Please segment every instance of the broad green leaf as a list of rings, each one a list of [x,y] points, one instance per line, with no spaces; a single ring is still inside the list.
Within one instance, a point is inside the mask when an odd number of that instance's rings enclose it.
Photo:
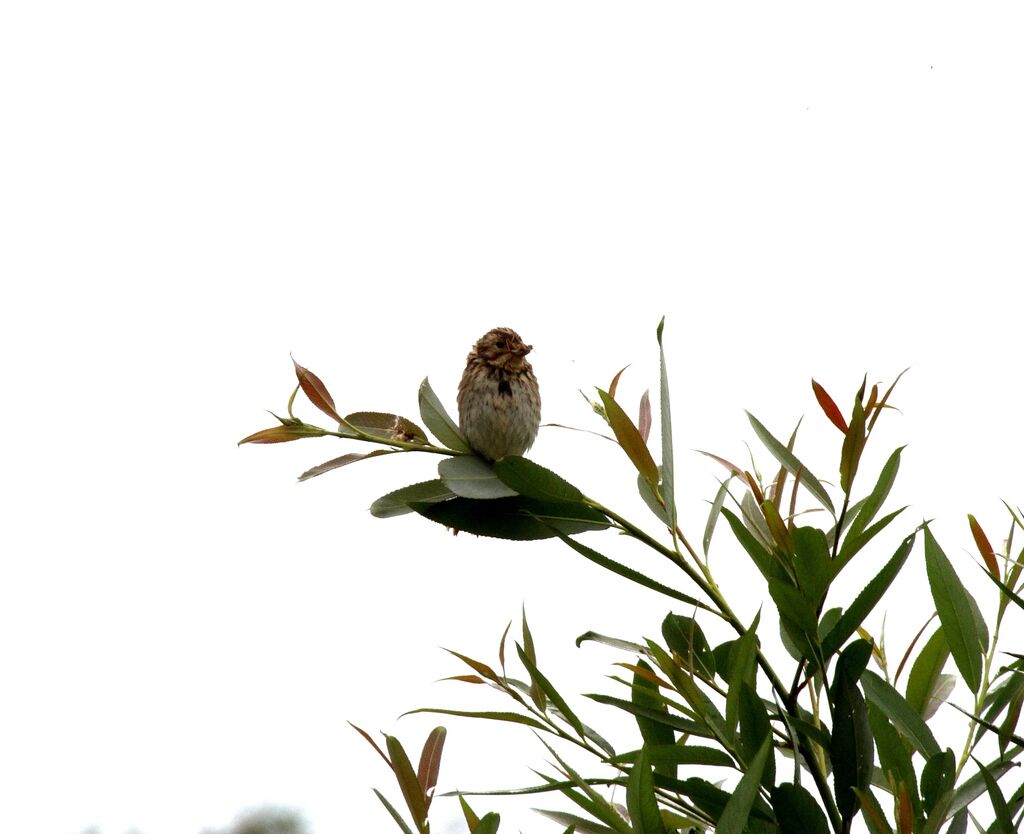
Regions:
[[[935,696],[942,678],[942,672],[950,652],[940,625],[925,644],[912,665],[906,688],[906,701],[926,722],[938,707]]]
[[[636,468],[652,487],[657,487],[659,480],[658,468],[638,429],[614,399],[599,388],[598,393],[604,406],[610,425],[618,442]]]
[[[437,479],[411,485],[389,493],[373,502],[370,508],[371,515],[380,518],[388,518],[412,512],[411,503],[418,504],[443,501],[454,498],[454,494],[443,481]]]
[[[426,426],[443,445],[453,450],[461,452],[471,452],[469,445],[461,433],[457,425],[448,414],[440,400],[434,392],[430,385],[429,381],[426,377],[420,385],[418,397],[421,418]]]
[[[652,748],[674,748],[675,734],[672,728],[660,721],[656,722],[643,715],[635,716],[646,751]],[[656,695],[658,688],[656,684],[636,672],[633,678],[631,689],[631,700],[636,705],[668,715],[668,707]],[[653,766],[658,771],[674,777],[678,773],[674,763],[655,762]],[[653,671],[649,664],[640,659],[637,665],[642,669]]]
[[[396,440],[404,442],[425,444],[429,441],[423,430],[417,425],[408,419],[395,414],[374,412],[357,412],[345,416],[341,431],[346,429],[345,423],[369,435],[388,440]]]
[[[716,834],[744,834],[755,799],[757,799],[764,769],[771,751],[771,741],[767,738],[750,764],[725,806],[715,828]]]
[[[928,760],[941,751],[934,736],[917,711],[889,684],[881,677],[870,671],[865,671],[861,677],[861,681],[866,697],[887,716],[897,730]]]
[[[818,479],[800,461],[786,446],[779,441],[751,414],[747,412],[748,418],[757,436],[776,459],[792,476],[799,476],[803,486],[813,496],[835,517],[835,508],[830,498]]]
[[[695,598],[667,586],[633,569],[619,563],[605,556],[562,533],[556,533],[564,542],[577,552],[596,564],[633,582],[685,603],[707,610],[707,606]]]
[[[902,452],[905,447],[898,447],[891,455],[883,467],[873,490],[864,501],[848,529],[846,537],[847,541],[856,537],[865,531],[885,502],[898,474]]]
[[[792,534],[795,550],[794,567],[800,589],[812,603],[816,611],[820,605],[829,586],[832,566],[825,533],[818,528],[810,527],[796,527]]]
[[[772,568],[773,557],[748,530],[740,519],[727,509],[723,508],[722,512],[730,526],[734,535],[766,580],[771,579],[773,575]]]
[[[392,736],[386,736],[386,745],[395,775],[416,827],[423,832],[427,818],[427,807],[423,789],[404,749],[398,739]]]
[[[633,831],[637,834],[667,834],[654,792],[654,782],[649,759],[645,747],[631,768],[626,790],[626,802]]]
[[[868,714],[881,768],[889,779],[890,787],[894,787],[901,782],[906,786],[911,804],[915,811],[920,814],[921,808],[918,793],[917,778],[911,760],[911,755],[906,744],[882,710],[869,702]]]
[[[922,771],[920,781],[921,797],[925,813],[931,816],[936,808],[940,799],[953,789],[956,776],[956,761],[952,751],[948,749],[944,751],[937,751],[929,755]]]
[[[504,484],[516,493],[539,500],[558,502],[585,502],[585,497],[577,488],[550,470],[520,456],[507,456],[493,464],[493,471]]]
[[[820,654],[817,624],[815,616],[815,605],[786,579],[772,577],[769,581],[769,593],[779,613],[783,636],[796,648],[796,657],[817,658]]]
[[[910,535],[901,544],[895,553],[881,570],[865,587],[846,610],[833,628],[822,641],[822,654],[826,660],[834,654],[859,627],[885,593],[902,568],[912,549],[916,533]]]
[[[494,499],[513,496],[517,494],[515,490],[510,488],[498,478],[491,464],[476,456],[456,456],[443,459],[438,466],[438,474],[447,487],[457,496],[474,499]]]
[[[407,823],[403,820],[401,816],[391,803],[389,802],[379,790],[373,789],[374,793],[387,810],[401,830],[405,834],[413,834]]]
[[[861,802],[854,790],[867,791],[871,781],[874,759],[874,746],[864,698],[853,679],[849,676],[845,663],[838,663],[831,691],[831,698],[834,704],[830,756],[833,767],[833,777],[836,803],[844,822],[844,828],[849,832],[849,822],[859,810]]]
[[[715,676],[715,661],[710,647],[702,630],[693,618],[670,613],[662,622],[662,635],[668,647],[681,658],[685,668],[695,673],[700,677],[709,680]]]
[[[675,743],[662,745],[647,745],[647,751],[651,762],[656,768],[660,765],[676,766],[681,765],[692,765],[726,767],[734,767],[735,763],[731,757],[720,749],[705,746]],[[622,763],[630,763],[636,760],[639,753],[638,749],[611,757],[611,762]]]
[[[712,537],[724,504],[725,499],[728,494],[728,488],[731,481],[731,477],[722,483],[711,506],[705,528],[703,539],[703,551],[706,558],[709,550]]]
[[[865,412],[859,396],[855,401],[850,423],[846,433],[842,449],[840,467],[840,485],[844,494],[849,495],[851,490],[853,481],[857,471],[866,440]]]
[[[786,783],[775,786],[771,794],[772,806],[779,824],[780,834],[830,834],[826,817],[821,808],[809,792],[800,785]]]
[[[643,475],[638,473],[637,478],[637,487],[640,496],[655,517],[665,525],[669,526],[669,518],[661,499],[658,494],[655,488],[645,479]]]
[[[476,827],[472,830],[471,834],[497,834],[500,822],[500,816],[495,812],[489,812],[480,820]]]
[[[660,358],[660,385],[662,464],[661,471],[662,485],[662,495],[664,499],[669,520],[669,526],[674,535],[677,514],[674,495],[675,479],[671,413],[668,376],[663,343],[663,333],[665,321],[664,316],[657,329]]]
[[[439,773],[441,758],[447,730],[442,726],[438,726],[429,734],[422,749],[417,772],[417,776],[426,800],[428,810],[432,797],[432,791],[436,786]]]
[[[765,740],[770,743],[772,738],[772,730],[765,704],[758,696],[752,685],[745,681],[740,681],[739,688],[742,694],[739,704],[739,724],[738,745],[740,753],[745,763],[751,762]],[[775,782],[775,759],[773,750],[768,755],[761,779],[762,785],[770,790]]]
[[[355,462],[369,458],[397,453],[393,450],[378,449],[367,453],[351,453],[338,457],[314,467],[304,472],[299,476],[298,480],[302,482]]]
[[[936,608],[951,654],[965,682],[973,693],[977,694],[982,678],[982,655],[985,649],[975,616],[976,604],[961,582],[955,570],[927,527],[925,531],[925,558],[928,578]]]
[[[746,694],[741,684],[746,683],[752,691],[756,686],[756,662],[758,646],[756,631],[760,617],[760,611],[750,626],[736,641],[731,649],[729,663],[730,667],[729,686],[726,701],[726,714],[725,718],[727,729],[730,735],[734,734],[738,726],[740,714],[740,701]]]
[[[583,504],[557,503],[540,501],[519,496],[489,500],[481,500],[458,497],[438,503],[408,502],[411,508],[427,518],[448,527],[477,535],[516,540],[534,540],[554,537],[560,532],[567,535],[591,530],[602,529],[610,525],[604,515]]]

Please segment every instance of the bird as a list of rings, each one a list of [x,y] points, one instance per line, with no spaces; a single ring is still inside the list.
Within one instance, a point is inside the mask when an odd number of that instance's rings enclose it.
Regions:
[[[488,461],[494,461],[510,455],[523,455],[533,444],[539,431],[541,408],[539,386],[531,365],[525,358],[533,349],[515,331],[507,327],[496,327],[479,338],[469,353],[458,391],[459,428],[474,452]]]

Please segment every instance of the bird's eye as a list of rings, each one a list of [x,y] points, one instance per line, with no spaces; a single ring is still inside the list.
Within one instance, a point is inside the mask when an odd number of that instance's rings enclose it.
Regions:
[[[501,350],[505,350],[506,348],[506,343],[504,340],[500,340],[495,343],[496,347]]]

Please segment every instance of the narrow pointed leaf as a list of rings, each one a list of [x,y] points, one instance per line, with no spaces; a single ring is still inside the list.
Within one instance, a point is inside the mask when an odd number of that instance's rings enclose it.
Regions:
[[[927,759],[942,752],[934,736],[917,711],[886,681],[871,671],[865,671],[860,678],[866,697],[887,716],[897,730]]]
[[[636,481],[639,494],[644,502],[658,520],[668,528],[670,521],[662,499],[655,488],[645,479],[643,475],[638,473]]]
[[[350,726],[360,734],[382,758],[388,766],[389,768],[393,769],[391,762],[388,757],[379,746],[376,742],[367,732],[351,722],[348,722]]]
[[[321,437],[325,435],[325,430],[307,424],[294,424],[282,425],[256,432],[240,440],[237,445],[249,443],[258,444],[265,444],[287,442],[312,437]]]
[[[735,767],[735,763],[731,757],[720,749],[698,745],[673,743],[664,745],[647,745],[647,753],[653,766],[664,765],[693,765],[723,767]],[[635,762],[641,751],[635,750],[611,757],[611,762],[622,763]]]
[[[767,738],[753,759],[725,806],[715,828],[716,834],[743,834],[754,803],[757,798],[763,772],[771,750],[771,740]]]
[[[517,493],[498,478],[491,464],[479,457],[463,455],[443,459],[438,466],[438,474],[447,487],[456,495],[467,498],[488,500],[516,495]]]
[[[366,453],[350,453],[331,460],[314,467],[304,472],[299,476],[298,480],[302,482],[358,461],[366,459],[396,453],[392,450],[379,449]]]
[[[814,496],[830,513],[833,517],[836,515],[833,503],[819,480],[814,476],[786,446],[779,441],[751,414],[747,411],[747,415],[756,435],[776,459],[781,464],[794,476],[799,475],[804,488]]]
[[[297,363],[293,358],[293,365],[301,388],[313,405],[337,422],[341,423],[341,418],[337,413],[333,399],[323,382],[312,372]]]
[[[982,673],[982,655],[984,648],[973,611],[978,607],[964,587],[948,559],[926,526],[925,531],[925,558],[929,582],[936,608],[951,654],[965,682],[973,693],[977,693],[981,683]]]
[[[669,519],[669,526],[675,536],[676,521],[677,515],[674,492],[676,477],[674,466],[674,459],[669,384],[663,344],[663,335],[665,320],[663,316],[657,330],[660,361],[660,396],[662,455],[661,477],[662,481],[662,494]]]
[[[765,579],[770,579],[773,575],[772,569],[773,557],[769,552],[746,527],[738,517],[733,514],[730,510],[723,508],[722,513],[726,518],[734,535],[743,547]]]
[[[472,451],[456,425],[431,387],[426,377],[420,385],[418,397],[421,418],[426,426],[442,444],[451,449],[462,452]]]
[[[576,834],[617,834],[614,829],[576,815],[565,812],[540,809],[534,809],[541,815],[561,825],[568,825],[567,832],[571,830]]]
[[[390,814],[403,833],[404,834],[413,834],[413,832],[394,807],[383,795],[379,790],[373,789],[374,793]]]
[[[845,830],[849,831],[849,822],[858,812],[861,801],[856,791],[868,791],[873,770],[874,746],[864,698],[856,684],[847,673],[843,663],[838,663],[831,692],[834,703],[834,717],[830,750],[830,756],[833,766],[833,775],[836,803],[845,824]]]
[[[652,413],[651,409],[649,391],[645,391],[641,398],[638,417],[638,429],[645,443],[649,440],[649,436],[652,425]]]
[[[939,686],[944,666],[950,654],[948,645],[940,625],[924,645],[911,667],[906,689],[906,701],[926,722],[938,707],[932,703]]]
[[[894,834],[893,830],[889,824],[877,800],[869,788],[860,788],[854,787],[853,792],[861,805],[863,816],[868,828],[869,834]]]
[[[498,721],[507,723],[522,724],[540,730],[549,731],[548,727],[531,717],[509,712],[495,711],[467,711],[436,708],[419,708],[403,713],[407,715],[422,713],[439,714]]]
[[[616,394],[619,381],[622,375],[629,366],[628,364],[618,371],[613,378],[608,388],[609,395],[614,398]]]
[[[725,499],[728,494],[728,489],[731,478],[721,483],[721,484],[711,507],[706,524],[702,542],[704,555],[707,557],[709,550],[712,537],[723,507]]]
[[[828,419],[845,435],[847,431],[847,425],[846,421],[838,407],[832,398],[824,388],[824,387],[812,379],[812,388],[819,404]]]
[[[386,744],[396,778],[400,787],[408,808],[418,829],[423,832],[427,817],[426,801],[423,790],[404,748],[396,737],[386,735]]]
[[[633,830],[637,834],[667,834],[655,796],[653,776],[649,759],[645,747],[641,751],[640,755],[631,768],[626,790],[626,802]]]
[[[644,750],[657,747],[674,747],[675,734],[671,727],[660,721],[654,721],[644,715],[635,715],[637,723],[644,745]],[[648,680],[638,672],[634,674],[631,689],[631,700],[635,705],[668,715],[668,708],[656,695],[658,688],[656,684]],[[674,764],[654,763],[654,768],[658,771],[670,776],[676,776],[676,768]],[[654,672],[645,661],[639,660],[638,668]]]
[[[530,675],[544,694],[551,702],[565,720],[581,738],[585,735],[583,726],[579,719],[570,708],[564,699],[551,683],[539,670],[534,662],[528,657],[524,651],[520,648],[519,656]]]
[[[898,447],[893,452],[883,467],[872,491],[862,504],[856,516],[850,524],[844,544],[844,549],[847,542],[863,533],[879,512],[889,494],[898,474],[902,452],[905,447]]]
[[[653,487],[657,487],[659,480],[658,468],[639,431],[615,400],[599,388],[598,393],[604,406],[611,427],[620,445],[638,471]]]
[[[859,464],[862,453],[866,443],[866,430],[864,409],[859,397],[855,401],[850,423],[843,445],[840,466],[840,484],[844,494],[849,495]]]
[[[425,444],[429,441],[423,430],[417,425],[408,419],[395,414],[375,412],[358,412],[347,415],[344,419],[347,424],[369,435],[388,440],[396,440],[404,442]],[[342,424],[343,431],[348,427]]]
[[[408,513],[413,511],[411,504],[420,504],[443,501],[454,498],[454,494],[442,480],[437,479],[411,485],[392,492],[374,501],[370,508],[371,515],[378,518],[388,518]]]
[[[996,579],[1000,578],[998,563],[993,548],[988,539],[984,531],[974,516],[969,514],[968,517],[970,527],[977,547],[992,577]]]

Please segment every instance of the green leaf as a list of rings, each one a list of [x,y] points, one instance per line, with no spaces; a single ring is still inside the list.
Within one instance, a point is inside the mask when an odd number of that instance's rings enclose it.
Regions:
[[[585,502],[585,496],[574,486],[550,470],[520,456],[507,456],[493,464],[493,471],[504,484],[516,493],[535,499],[554,502]]]
[[[427,818],[427,808],[423,789],[404,749],[398,739],[392,736],[386,736],[386,745],[394,773],[414,822],[418,830],[424,831]]]
[[[659,482],[658,468],[648,448],[638,430],[629,417],[612,397],[599,388],[598,393],[604,406],[609,423],[618,442],[636,468],[652,487],[657,487]]]
[[[384,796],[379,790],[373,789],[374,793],[390,814],[404,834],[413,834],[412,831],[394,807]]]
[[[928,578],[936,608],[951,654],[965,682],[973,693],[977,694],[982,678],[982,655],[985,650],[974,613],[977,609],[976,603],[961,583],[955,570],[927,527],[925,531],[925,558]]]
[[[832,764],[836,803],[844,822],[844,830],[849,831],[849,823],[860,809],[860,800],[854,790],[867,791],[870,785],[873,770],[874,754],[874,745],[863,696],[848,671],[845,663],[839,662],[837,666],[830,694],[834,705],[834,714],[830,752]]]
[[[975,759],[976,763],[983,778],[991,800],[995,817],[994,823],[988,830],[989,834],[1017,834],[1017,829],[1012,820],[1012,816],[1004,796],[992,775],[986,767]]]
[[[756,631],[760,617],[760,611],[750,626],[735,642],[730,652],[729,664],[730,668],[729,685],[726,702],[726,714],[725,719],[728,732],[734,734],[739,722],[739,711],[740,701],[745,695],[742,685],[745,681],[752,690],[756,685],[756,661],[758,646]]]
[[[669,518],[661,499],[658,494],[655,488],[646,480],[642,474],[637,474],[637,488],[640,496],[655,517],[665,525],[669,526]]]
[[[773,556],[758,541],[737,516],[727,509],[723,508],[722,512],[730,526],[734,535],[766,580],[770,580],[773,576],[772,568]]]
[[[646,745],[649,758],[656,771],[660,765],[672,766],[687,765],[734,767],[734,760],[720,749],[697,745],[672,743],[661,745]],[[617,763],[630,763],[635,761],[640,751],[636,750],[611,757],[610,761]]]
[[[489,500],[517,495],[515,490],[510,488],[498,478],[491,464],[476,456],[454,456],[442,460],[438,466],[438,474],[447,487],[456,495],[467,498]]]
[[[538,813],[559,824],[568,826],[566,834],[571,830],[578,834],[615,834],[615,830],[570,813],[540,809],[536,809]]]
[[[752,685],[746,681],[741,681],[738,686],[742,694],[739,704],[739,724],[738,747],[744,763],[750,762],[756,754],[765,740],[771,742],[772,730],[765,704],[758,696]],[[761,781],[764,787],[769,789],[775,784],[775,758],[772,751],[767,758]]]
[[[637,834],[667,834],[654,792],[654,783],[649,759],[645,746],[631,769],[626,790],[626,802],[633,831]]]
[[[970,777],[957,788],[948,809],[948,813],[953,814],[969,807],[971,803],[984,793],[986,789],[986,785],[980,772]],[[1010,770],[1020,765],[1012,760],[1007,760],[1000,757],[990,762],[986,766],[993,778],[998,780]]]
[[[660,392],[662,456],[661,479],[662,496],[664,500],[670,528],[674,535],[677,514],[674,495],[675,479],[671,413],[669,387],[663,342],[663,333],[665,321],[663,316],[657,329],[660,359]]]
[[[942,671],[950,654],[948,645],[940,625],[926,643],[913,663],[907,682],[906,701],[926,722],[938,707],[934,697],[943,678]]]
[[[326,433],[323,429],[303,423],[290,423],[259,431],[244,438],[238,442],[239,446],[246,443],[265,444],[285,442],[312,437],[323,437]]]
[[[431,387],[428,378],[425,378],[420,386],[418,395],[421,418],[426,426],[442,444],[453,450],[461,452],[471,452],[469,445],[462,435],[457,425],[448,414],[443,405]]]
[[[940,801],[954,786],[956,775],[956,759],[951,749],[944,751],[938,751],[928,756],[920,779],[921,796],[925,812],[930,817]]]
[[[495,812],[489,812],[483,817],[472,831],[471,834],[497,834],[500,822],[500,816]]]
[[[843,613],[839,620],[822,641],[822,654],[826,661],[836,652],[857,629],[886,592],[904,565],[912,549],[916,533],[910,535],[903,542],[887,563],[865,587],[851,604]]]
[[[407,715],[423,713],[439,714],[498,721],[507,723],[522,724],[540,730],[549,731],[550,728],[531,717],[510,712],[492,711],[468,711],[437,708],[418,708],[407,712],[402,715]]]
[[[408,502],[412,509],[429,519],[445,526],[477,535],[516,540],[534,540],[554,537],[560,533],[566,535],[608,527],[609,523],[603,514],[583,504],[545,502],[520,496],[488,500],[481,500],[458,497],[438,503],[424,503]]]
[[[611,696],[589,692],[586,697],[598,703],[616,707],[634,716],[642,716],[650,719],[655,722],[661,722],[667,726],[684,733],[706,737],[711,735],[710,731],[703,725],[691,720],[650,708]]]
[[[769,451],[784,468],[793,476],[799,475],[802,485],[813,496],[835,517],[835,508],[830,498],[818,479],[799,460],[787,447],[770,434],[766,428],[751,414],[747,412],[748,418],[756,434]]]
[[[584,729],[582,723],[547,678],[540,672],[535,663],[522,648],[517,645],[519,656],[534,682],[547,697],[565,720],[581,738],[584,737]]]
[[[821,808],[807,790],[800,785],[785,783],[774,787],[771,794],[772,806],[779,824],[780,834],[830,834],[826,818]]]
[[[906,507],[902,507],[888,514],[854,537],[847,536],[844,541],[836,558],[833,563],[833,580],[841,572],[857,553],[861,551],[875,536],[883,530],[896,518],[903,513]]]
[[[702,630],[693,618],[669,613],[662,622],[662,635],[668,647],[681,658],[685,668],[706,680],[711,680],[715,674],[715,660],[709,644]]]
[[[388,518],[412,512],[411,504],[418,504],[444,501],[453,498],[454,494],[443,481],[437,479],[411,485],[389,493],[373,502],[370,508],[371,515],[378,518]]]
[[[667,586],[633,569],[619,563],[605,556],[562,533],[556,533],[566,544],[586,558],[598,565],[633,582],[685,603],[707,610],[707,606],[695,598]]]
[[[652,748],[674,748],[675,734],[672,728],[660,721],[654,721],[643,715],[636,715],[635,717],[646,751]],[[668,715],[668,707],[656,695],[658,689],[657,685],[635,671],[631,688],[631,701],[641,707]],[[677,775],[675,763],[654,763],[654,767],[657,771],[673,777]],[[642,670],[653,671],[649,664],[640,659],[637,664]]]
[[[771,739],[766,739],[750,764],[725,806],[715,828],[716,834],[743,834],[749,817],[759,790],[765,766],[771,751]]]
[[[422,749],[417,774],[418,779],[426,799],[426,803],[428,810],[432,797],[432,791],[436,786],[439,773],[441,758],[446,735],[446,728],[438,726],[429,734]]]
[[[818,609],[829,587],[832,566],[827,542],[824,531],[813,527],[796,527],[792,534],[795,550],[794,567],[800,589],[811,602],[815,610]]]
[[[868,828],[869,834],[893,834],[893,831],[886,818],[873,793],[868,788],[862,789],[854,787],[853,792],[861,804],[864,818]]]
[[[721,514],[725,499],[728,495],[728,488],[731,481],[731,476],[726,481],[722,482],[710,509],[706,524],[702,543],[705,557],[707,557],[709,550],[712,537],[719,518]]]
[[[850,423],[846,433],[842,449],[840,468],[840,486],[845,495],[849,495],[851,490],[853,481],[857,471],[866,440],[865,412],[859,397],[856,397]]]
[[[869,702],[868,715],[882,772],[888,776],[890,787],[894,788],[901,782],[906,785],[912,806],[917,814],[921,813],[921,809],[916,776],[911,760],[911,755],[907,745],[882,710]]]
[[[865,531],[868,526],[875,517],[887,498],[898,474],[902,452],[905,447],[899,447],[892,453],[881,471],[878,479],[872,491],[862,504],[859,511],[849,526],[846,536],[846,541],[853,539]]]
[[[866,697],[887,716],[898,731],[927,759],[942,751],[934,736],[917,711],[886,681],[871,671],[865,671],[861,677],[861,681]]]
[[[815,615],[815,608],[812,602],[786,579],[773,577],[769,582],[769,593],[779,613],[783,636],[789,640],[797,650],[797,657],[818,658],[821,652],[818,642],[818,630]]]

